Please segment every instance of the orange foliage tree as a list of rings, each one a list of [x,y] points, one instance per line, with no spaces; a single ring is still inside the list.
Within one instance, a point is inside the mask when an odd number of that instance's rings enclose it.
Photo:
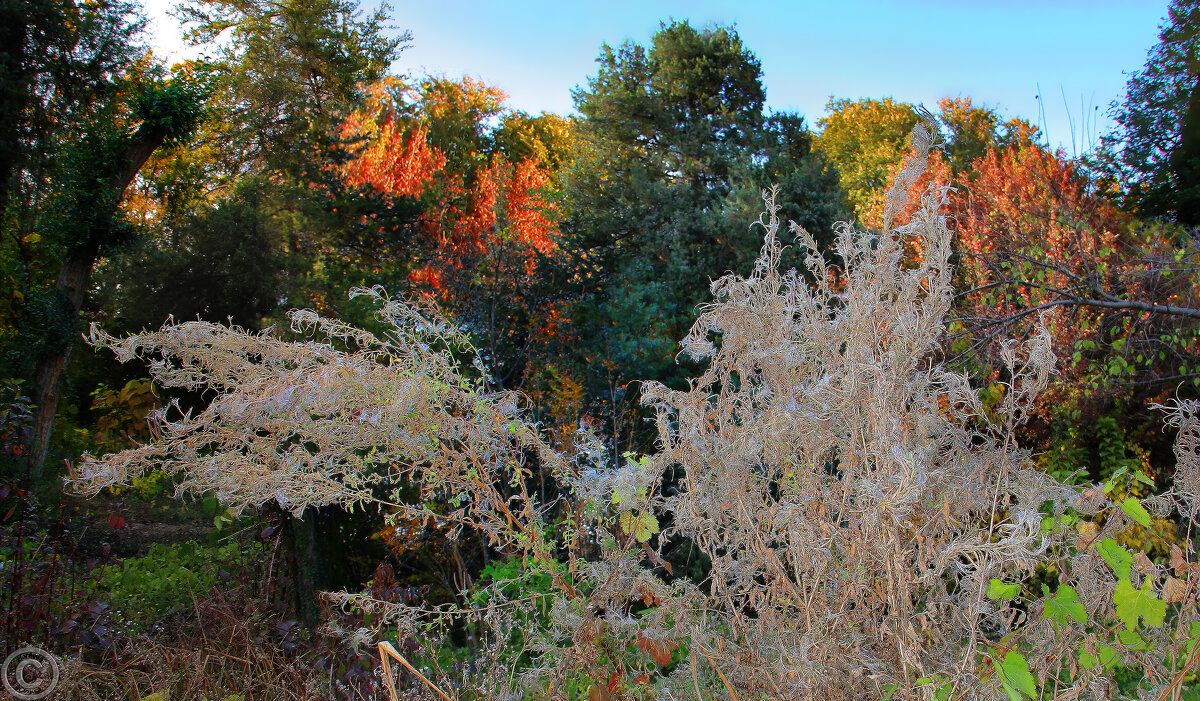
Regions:
[[[560,161],[569,137],[569,123],[552,115],[530,116],[504,108],[504,92],[468,78],[460,80],[432,77],[412,84],[393,77],[372,87],[366,106],[345,120],[342,137],[359,148],[341,170],[346,184],[380,198],[383,210],[366,216],[367,226],[375,226],[376,253],[385,264],[406,266],[408,283],[418,292],[433,295],[474,333],[502,381],[519,381],[532,353],[552,342],[554,334],[564,334],[565,302],[550,298],[547,282],[557,259],[556,177],[551,168]],[[406,212],[399,227],[387,212]]]
[[[347,188],[358,196],[350,216],[359,218],[359,245],[346,256],[348,266],[361,269],[355,284],[388,283],[394,291],[433,298],[474,341],[494,380],[531,393],[531,384],[547,384],[540,376],[530,383],[530,368],[551,368],[539,375],[553,376],[555,348],[570,341],[567,302],[552,283],[559,264],[556,168],[564,159],[570,124],[552,115],[531,116],[505,108],[505,93],[474,80],[427,77],[415,82],[392,77],[370,87],[365,105],[346,118],[340,135],[350,152],[338,173]],[[474,532],[455,536],[421,522],[404,529],[385,528],[379,534],[399,564],[421,558],[429,565],[427,575],[377,572],[379,582],[395,580],[398,587],[433,586],[428,595],[436,598],[459,588],[486,562],[487,549]],[[580,407],[561,391],[542,403],[559,445],[566,445],[566,427],[575,424]],[[542,497],[554,486],[538,465],[537,486]],[[561,387],[571,388],[570,378],[559,378]]]
[[[962,174],[952,207],[958,230],[961,325],[980,350],[996,337],[1013,332],[1011,327],[1042,318],[1052,337],[1064,379],[1035,409],[1045,430],[1113,414],[1123,416],[1131,428],[1140,423],[1149,441],[1157,423],[1134,409],[1174,391],[1181,381],[1200,378],[1198,323],[1200,319],[1200,300],[1194,281],[1200,259],[1193,241],[1181,231],[1139,222],[1117,208],[1073,162],[1026,138],[1004,147],[993,147],[974,161],[970,172]],[[1045,436],[1048,450],[1065,438]],[[1149,468],[1145,449],[1139,462]],[[1088,462],[1077,455],[1066,463]]]

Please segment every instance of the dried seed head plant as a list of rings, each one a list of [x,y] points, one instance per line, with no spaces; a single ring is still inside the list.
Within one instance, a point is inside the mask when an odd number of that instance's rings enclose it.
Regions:
[[[986,410],[966,375],[951,373],[937,361],[952,297],[951,231],[943,212],[947,190],[932,188],[912,203],[907,195],[923,169],[936,132],[926,123],[913,130],[913,155],[888,194],[882,233],[842,226],[829,261],[806,231],[791,225],[808,272],[782,271],[779,207],[767,192],[762,253],[748,278],[731,273],[715,281],[682,350],[706,369],[683,391],[648,383],[642,399],[657,417],[659,452],[610,465],[596,441],[583,434],[569,456],[555,451],[522,412],[518,395],[492,389],[468,339],[437,313],[366,290],[391,330],[382,337],[306,312],[293,312],[292,326],[312,339],[295,342],[192,321],[119,340],[93,329],[91,339],[126,360],[145,356],[160,385],[215,390],[213,402],[195,416],[169,407],[154,415],[155,439],[146,446],[102,458],[84,457],[71,483],[86,494],[156,467],[180,476],[183,490],[214,493],[236,508],[273,500],[297,512],[310,505],[383,502],[401,519],[430,519],[480,531],[498,552],[521,555],[521,574],[466,593],[457,606],[430,608],[373,600],[368,594],[330,593],[332,602],[375,612],[396,631],[436,644],[436,632],[470,617],[489,631],[469,671],[425,667],[439,697],[479,698],[992,699],[1111,697],[1114,664],[1141,667],[1152,698],[1171,698],[1194,666],[1200,630],[1195,567],[1179,548],[1170,570],[1128,552],[1115,538],[1147,514],[1136,498],[1115,504],[1105,487],[1064,485],[1036,468],[1013,434],[1053,375],[1055,359],[1045,330],[1002,348],[1007,367],[1004,399]],[[1186,403],[1171,416],[1182,434],[1175,506],[1164,497],[1151,506],[1195,516],[1196,408]],[[546,505],[526,485],[533,460],[557,476],[563,495]],[[702,556],[707,572],[693,578],[672,572],[663,551],[682,546]],[[420,485],[420,500],[401,500],[396,485]],[[541,574],[549,587],[524,586]],[[1174,624],[1163,625],[1168,602]]]
[[[1175,445],[1175,454],[1177,463],[1172,490],[1152,502],[1162,514],[1175,510],[1189,522],[1189,533],[1200,504],[1200,400],[1176,401],[1175,406],[1153,405],[1167,414],[1167,424],[1178,430]]]
[[[153,380],[163,387],[213,390],[212,400],[200,413],[183,412],[176,401],[152,413],[153,442],[99,459],[85,454],[71,480],[84,494],[121,483],[152,467],[179,477],[179,492],[210,493],[235,510],[272,501],[298,515],[308,506],[380,503],[392,508],[395,518],[422,520],[432,515],[427,502],[452,505],[436,514],[443,522],[482,529],[498,549],[524,548],[549,557],[539,506],[524,488],[530,459],[555,472],[566,468],[566,462],[543,441],[535,426],[523,420],[514,393],[488,391],[486,373],[466,335],[434,310],[390,300],[380,289],[358,289],[351,296],[366,296],[378,304],[377,316],[389,330],[382,336],[304,310],[290,313],[291,329],[309,340],[283,341],[269,331],[259,334],[205,322],[170,323],[159,331],[115,339],[93,325],[88,338],[93,345],[112,349],[121,361],[146,357]],[[415,504],[379,496],[379,486],[419,485],[420,497]],[[459,356],[473,360],[474,378],[463,372]]]

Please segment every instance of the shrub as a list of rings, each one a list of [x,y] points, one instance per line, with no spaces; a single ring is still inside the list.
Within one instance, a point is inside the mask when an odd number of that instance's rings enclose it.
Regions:
[[[1110,679],[1117,664],[1142,671],[1141,693],[1167,699],[1183,685],[1197,664],[1196,568],[1176,545],[1166,567],[1117,542],[1130,525],[1173,510],[1194,518],[1199,434],[1194,406],[1182,404],[1171,417],[1181,428],[1181,462],[1173,493],[1143,501],[1130,494],[1125,472],[1100,485],[1067,485],[1039,470],[1014,434],[1052,375],[1055,361],[1045,330],[1001,349],[1008,370],[995,403],[985,407],[968,379],[937,362],[951,298],[951,233],[942,212],[946,192],[934,188],[912,203],[905,196],[924,167],[932,132],[922,124],[912,133],[916,154],[896,180],[884,209],[882,234],[841,227],[830,262],[803,229],[792,226],[807,271],[781,271],[778,206],[767,193],[762,252],[751,275],[719,278],[682,348],[706,368],[684,391],[648,384],[642,399],[657,415],[660,451],[611,466],[586,434],[565,454],[553,449],[525,417],[514,393],[493,390],[468,340],[435,313],[370,292],[390,330],[382,337],[306,312],[292,312],[293,328],[316,336],[296,342],[193,321],[118,340],[93,329],[92,339],[125,360],[146,355],[160,385],[216,390],[213,404],[195,416],[162,409],[153,415],[158,438],[148,445],[99,459],[84,456],[73,483],[88,493],[156,468],[180,477],[181,490],[215,491],[223,503],[239,507],[275,500],[296,512],[310,505],[383,501],[405,520],[429,520],[484,533],[493,548],[522,559],[513,580],[538,583],[513,589],[500,580],[454,607],[425,608],[348,593],[330,594],[331,601],[373,612],[403,635],[437,645],[437,632],[469,616],[491,631],[473,667],[453,670],[430,664],[427,677],[464,698],[701,698],[840,699],[1095,698],[1116,694]],[[533,459],[554,471],[570,499],[542,505],[527,484]],[[708,564],[699,577],[675,576],[666,557],[674,548],[689,548]],[[421,492],[415,502],[398,498],[415,484]],[[374,497],[383,484],[395,488],[391,498]]]
[[[260,546],[253,543],[246,547],[235,541],[222,545],[206,546],[192,542],[173,545],[157,543],[151,545],[146,556],[124,559],[120,564],[101,567],[95,578],[94,584],[95,594],[106,594],[114,613],[114,622],[129,633],[147,632],[153,623],[184,609],[190,609],[196,600],[206,597],[212,589],[232,577],[231,571],[243,565],[246,558],[253,556]],[[249,552],[242,552],[248,546]]]

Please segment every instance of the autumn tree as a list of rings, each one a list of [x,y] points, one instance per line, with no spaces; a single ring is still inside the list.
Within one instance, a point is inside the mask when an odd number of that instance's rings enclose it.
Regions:
[[[1159,470],[1168,462],[1156,419],[1139,408],[1175,392],[1180,382],[1200,375],[1200,292],[1194,282],[1200,255],[1194,246],[1178,246],[1177,232],[1158,224],[1137,221],[1108,198],[1084,170],[1043,146],[1029,142],[1006,148],[993,148],[975,161],[968,181],[952,199],[959,235],[962,329],[976,342],[975,349],[986,349],[991,338],[1036,321],[1048,329],[1056,354],[1065,359],[1060,369],[1063,381],[1035,409],[1041,420],[1032,426],[1042,434],[1032,440],[1046,450],[1047,464],[1070,471],[1090,463],[1074,450],[1097,451],[1097,431],[1088,436],[1073,429],[1081,420],[1113,422],[1109,432],[1120,432],[1118,460],[1127,453],[1151,474],[1150,451],[1161,450]],[[1113,459],[1105,459],[1109,471],[1116,469]]]
[[[519,385],[532,353],[549,341],[563,320],[552,298],[545,267],[553,265],[558,249],[557,216],[554,211],[558,176],[554,169],[563,162],[570,137],[570,123],[553,115],[532,116],[506,109],[502,91],[467,78],[457,81],[434,76],[411,84],[395,78],[377,85],[363,109],[349,116],[342,135],[365,144],[342,169],[347,184],[376,199],[377,210],[365,216],[355,236],[366,259],[375,262],[370,277],[389,276],[392,282],[433,295],[471,329],[500,378]]]
[[[1021,119],[1004,118],[994,110],[965,98],[939,100],[940,146],[930,153],[928,169],[909,185],[909,206],[929,186],[954,185],[953,212],[961,236],[957,244],[960,269],[957,328],[960,339],[950,351],[987,385],[1004,365],[991,341],[1042,318],[1060,355],[1068,359],[1061,383],[1035,408],[1039,418],[1022,435],[1046,455],[1046,466],[1066,474],[1082,466],[1104,464],[1110,473],[1121,460],[1134,460],[1151,473],[1150,454],[1159,466],[1167,464],[1165,446],[1144,406],[1196,372],[1194,249],[1177,231],[1139,221],[1121,210],[1088,170],[1045,147],[1036,128]],[[883,178],[877,183],[859,179],[866,202],[883,203],[883,182],[892,182],[908,146],[886,127],[885,107],[896,120],[918,108],[881,101],[840,102],[817,143],[831,143],[849,153],[874,154]],[[1075,429],[1079,422],[1100,420],[1105,429],[1086,435]],[[883,208],[869,204],[868,217],[883,218]],[[850,166],[851,183],[861,173]]]
[[[881,99],[831,100],[827,105],[828,114],[819,120],[821,131],[815,145],[837,169],[841,183],[856,216],[867,226],[880,226],[886,189],[912,150],[907,138],[913,126],[921,119],[922,108],[885,97]],[[968,177],[975,160],[993,149],[1036,138],[1036,128],[1019,118],[1006,119],[995,110],[984,105],[977,105],[968,97],[939,99],[937,116],[929,116],[943,128],[935,152],[945,159],[953,178]],[[922,179],[927,182],[934,174],[924,173]]]
[[[911,105],[896,102],[889,96],[880,100],[866,99],[855,101],[847,99],[831,100],[826,107],[828,114],[818,121],[821,132],[815,144],[837,170],[848,200],[856,216],[869,226],[880,226],[884,192],[890,183],[890,169],[901,163],[908,147],[908,135],[920,119]]]
[[[944,132],[943,152],[947,155],[952,175],[969,180],[977,159],[987,155],[991,150],[1030,145],[1041,137],[1037,128],[1022,118],[1005,118],[994,109],[983,105],[977,105],[968,97],[944,98],[938,102],[938,116]]]

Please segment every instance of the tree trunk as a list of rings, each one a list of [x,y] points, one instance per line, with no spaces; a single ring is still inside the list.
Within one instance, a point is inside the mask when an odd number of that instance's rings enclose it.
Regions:
[[[323,558],[319,546],[317,519],[320,511],[314,507],[308,507],[300,518],[290,516],[290,523],[295,570],[294,575],[296,612],[307,627],[314,628],[320,621],[320,608],[319,593],[323,584]]]
[[[40,476],[41,468],[45,458],[61,388],[61,380],[74,345],[73,332],[61,341],[60,349],[46,353],[39,361],[34,377],[36,410],[31,441],[33,474],[34,479]],[[69,327],[73,330],[86,294],[86,289],[97,254],[97,246],[90,246],[87,250],[75,252],[67,257],[61,266],[56,285],[56,292],[60,300],[62,313],[69,316],[71,322]]]
[[[83,232],[84,241],[69,250],[62,264],[56,283],[61,312],[66,317],[68,332],[57,348],[50,348],[39,361],[34,376],[36,410],[30,449],[33,480],[39,478],[47,452],[61,389],[61,383],[75,340],[76,325],[85,300],[91,273],[99,254],[103,236],[100,232]],[[107,206],[111,208],[99,221],[107,220],[117,216],[117,208],[126,189],[149,157],[165,141],[165,132],[160,128],[152,128],[144,125],[129,139],[117,171],[110,176],[107,189],[98,198],[97,206]]]

